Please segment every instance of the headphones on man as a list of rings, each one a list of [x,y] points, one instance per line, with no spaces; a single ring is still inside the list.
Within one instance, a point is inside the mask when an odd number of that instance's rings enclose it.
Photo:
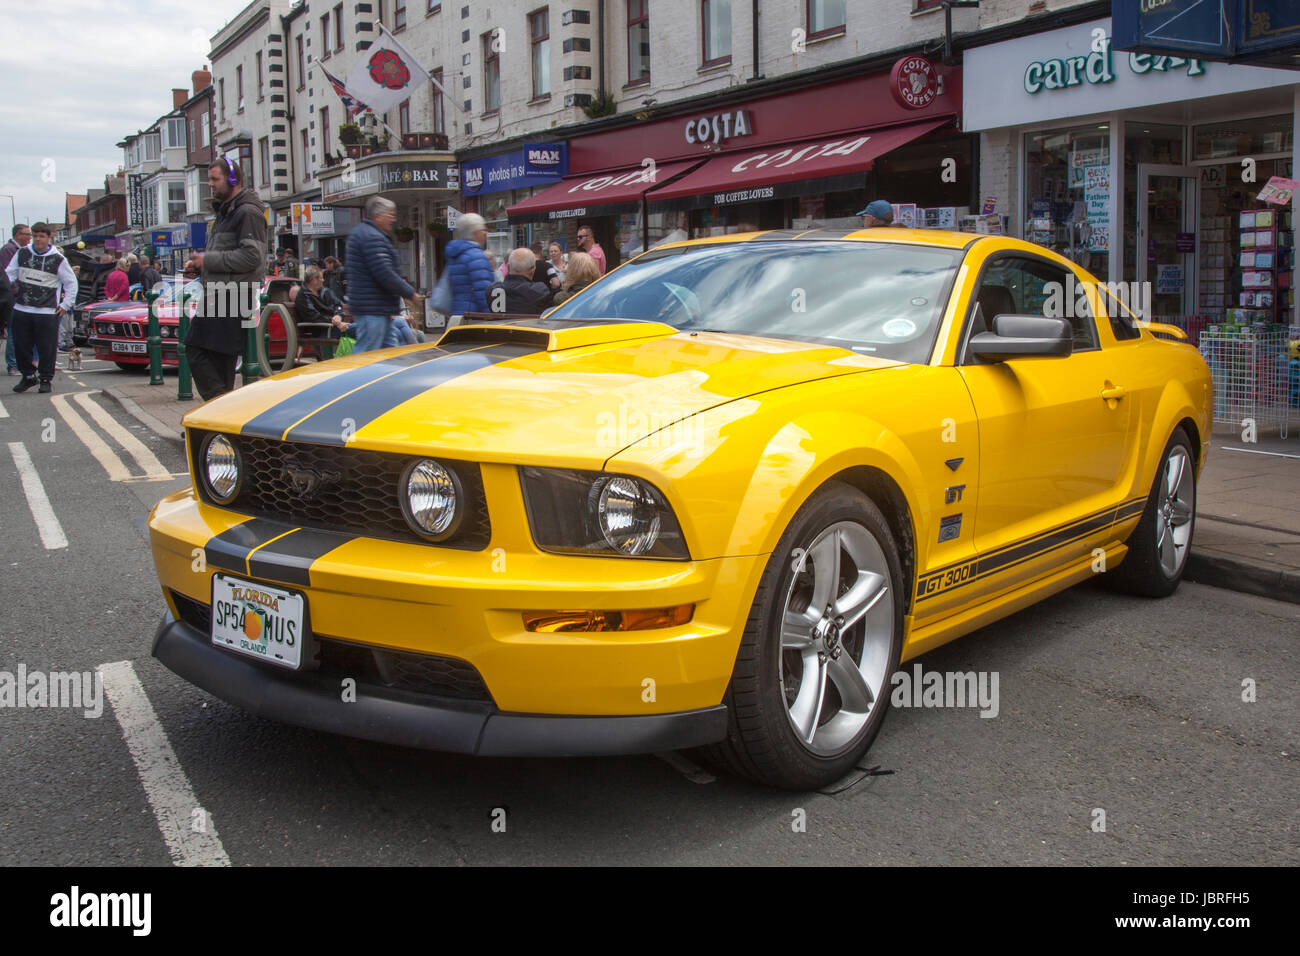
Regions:
[[[240,184],[241,176],[238,165],[227,158],[223,156],[218,158],[217,162],[223,166],[227,173],[227,183],[232,186]]]

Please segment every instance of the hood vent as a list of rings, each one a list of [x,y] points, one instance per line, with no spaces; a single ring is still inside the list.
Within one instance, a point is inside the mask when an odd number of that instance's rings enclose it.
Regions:
[[[564,320],[536,319],[509,323],[499,322],[457,325],[448,330],[437,344],[444,347],[456,344],[486,345],[495,344],[514,344],[531,345],[551,352],[586,346],[612,344],[634,340],[675,335],[678,331],[671,326],[655,322],[608,320]]]

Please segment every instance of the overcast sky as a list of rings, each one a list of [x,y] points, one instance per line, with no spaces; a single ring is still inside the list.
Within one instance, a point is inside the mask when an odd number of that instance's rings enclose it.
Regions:
[[[103,188],[103,178],[122,164],[122,151],[115,144],[170,111],[172,87],[191,88],[191,73],[205,65],[211,37],[245,7],[249,0],[49,0],[43,3],[7,7],[0,39],[0,229],[7,240],[13,221],[6,193],[13,196],[18,221],[29,223],[41,219],[62,221],[66,192],[84,193],[90,188]]]

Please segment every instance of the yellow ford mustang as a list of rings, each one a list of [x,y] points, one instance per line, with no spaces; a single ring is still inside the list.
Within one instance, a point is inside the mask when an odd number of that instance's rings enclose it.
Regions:
[[[255,714],[362,738],[481,755],[617,754],[699,747],[715,762],[770,785],[810,789],[842,776],[868,749],[889,707],[891,676],[902,662],[1100,572],[1129,591],[1167,596],[1181,579],[1193,530],[1196,482],[1211,435],[1211,378],[1201,356],[1172,329],[1157,338],[1078,266],[1039,247],[1007,238],[896,229],[771,232],[662,246],[624,265],[541,319],[458,325],[432,345],[353,356],[289,372],[207,403],[184,419],[195,487],[164,499],[150,516],[153,553],[169,610],[155,638],[154,655],[183,678]]]

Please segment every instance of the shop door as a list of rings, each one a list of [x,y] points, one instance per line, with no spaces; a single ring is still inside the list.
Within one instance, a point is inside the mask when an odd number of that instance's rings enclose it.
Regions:
[[[1196,285],[1195,220],[1199,199],[1200,169],[1195,167],[1149,164],[1138,164],[1137,280],[1141,283],[1149,283],[1151,318],[1189,315],[1196,310],[1195,294]]]

